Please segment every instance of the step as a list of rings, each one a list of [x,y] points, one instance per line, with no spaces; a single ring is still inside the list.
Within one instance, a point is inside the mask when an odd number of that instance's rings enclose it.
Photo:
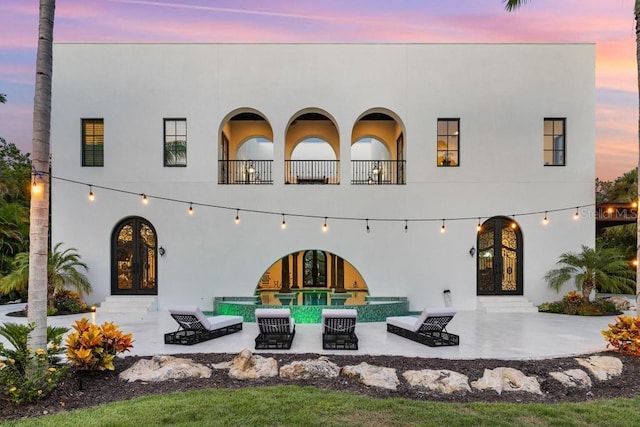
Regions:
[[[531,313],[538,312],[537,307],[524,296],[483,296],[477,298],[477,306],[479,311],[490,312],[496,312],[505,313],[509,312],[526,313]]]
[[[108,296],[105,301],[101,303],[99,307],[96,308],[96,312],[101,313],[143,313],[151,311],[157,311],[157,296]]]

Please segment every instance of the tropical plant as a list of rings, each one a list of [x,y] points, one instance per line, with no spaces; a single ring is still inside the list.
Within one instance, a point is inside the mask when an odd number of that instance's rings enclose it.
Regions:
[[[608,343],[607,346],[611,346],[618,351],[636,356],[640,356],[640,317],[624,316],[619,316],[615,324],[609,324],[609,329],[601,332]]]
[[[47,275],[47,300],[50,306],[56,291],[62,292],[69,286],[75,289],[81,295],[90,293],[92,289],[91,285],[85,274],[78,270],[81,269],[88,271],[87,265],[80,260],[80,256],[75,248],[69,248],[61,251],[62,242],[58,242],[48,254]],[[28,253],[24,252],[16,255],[13,264],[13,271],[9,274],[0,280],[0,293],[5,294],[14,291],[23,291],[30,284],[30,258]],[[31,309],[32,307],[31,300],[29,302]]]
[[[582,291],[583,300],[588,300],[591,293],[597,286],[602,292],[621,293],[632,293],[635,282],[632,277],[634,273],[629,270],[626,260],[615,249],[596,249],[583,245],[580,253],[568,252],[561,254],[557,262],[558,268],[548,271],[545,275],[545,279],[550,287],[559,292],[561,287],[567,282],[573,279],[577,289]]]
[[[60,327],[47,327],[47,349],[39,348],[35,352],[28,348],[27,339],[34,326],[11,323],[0,325],[0,334],[15,348],[11,349],[0,343],[0,390],[12,400],[17,403],[32,402],[44,397],[56,387],[58,383],[67,373],[67,367],[59,365],[59,354],[65,351],[61,345],[62,337],[69,329]]]
[[[72,327],[75,331],[67,336],[66,342],[67,348],[67,356],[69,363],[77,369],[82,370],[94,371],[99,370],[114,370],[113,360],[117,354],[127,351],[133,347],[132,342],[132,334],[125,334],[120,330],[118,326],[110,322],[106,322],[99,326],[91,322],[85,318],[80,319]]]

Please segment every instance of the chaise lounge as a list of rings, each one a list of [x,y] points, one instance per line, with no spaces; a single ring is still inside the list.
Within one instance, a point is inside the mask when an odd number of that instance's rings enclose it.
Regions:
[[[459,336],[446,331],[446,327],[457,312],[451,308],[426,308],[419,317],[411,316],[405,316],[389,317],[386,319],[387,327],[387,331],[401,336],[431,347],[448,346],[459,345]]]
[[[217,315],[219,316],[206,317],[198,306],[176,306],[169,308],[170,315],[175,319],[179,326],[178,331],[164,334],[164,340],[165,344],[170,344],[191,345],[237,332],[242,331],[243,320],[243,316]]]
[[[255,339],[255,349],[290,349],[295,335],[295,321],[291,316],[289,307],[281,309],[256,309],[255,314],[256,322],[259,330],[259,334]]]
[[[322,329],[323,349],[333,349],[358,350],[358,338],[355,333],[355,329],[357,316],[357,311],[354,309],[322,309]]]

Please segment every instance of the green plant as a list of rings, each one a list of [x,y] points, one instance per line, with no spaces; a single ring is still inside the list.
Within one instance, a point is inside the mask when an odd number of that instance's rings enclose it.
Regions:
[[[568,281],[573,278],[576,288],[582,291],[583,300],[588,300],[591,293],[598,286],[601,291],[616,293],[634,293],[635,283],[627,263],[617,250],[601,248],[594,249],[583,245],[580,253],[569,252],[561,254],[557,263],[561,267],[548,271],[545,275],[545,279],[550,287],[558,291]]]
[[[88,271],[87,265],[80,260],[80,256],[75,248],[61,249],[62,243],[57,243],[48,254],[47,279],[47,297],[51,307],[55,291],[65,291],[68,285],[73,288],[81,295],[92,291],[92,287],[85,274],[78,270],[81,269]],[[16,255],[13,262],[13,268],[12,272],[0,280],[0,293],[6,294],[12,291],[19,291],[24,292],[29,282],[29,252],[24,252]]]
[[[81,298],[79,293],[67,290],[59,290],[54,294],[53,301],[53,306],[56,310],[60,312],[71,313],[79,313],[83,312],[87,310],[87,305]]]
[[[592,316],[610,315],[615,314],[620,314],[620,311],[614,302],[605,298],[597,298],[593,301],[585,300],[581,295],[572,290],[559,301],[542,303],[537,309],[541,312],[546,312],[573,315]]]
[[[27,347],[27,336],[34,329],[34,325],[24,325],[12,323],[0,324],[0,333],[15,348],[11,349],[0,343],[0,355],[5,360],[0,360],[0,387],[3,393],[13,401],[19,403],[34,402],[50,393],[67,373],[67,367],[59,366],[59,354],[65,350],[59,345],[67,328],[47,327],[47,349],[38,349],[34,352]]]
[[[626,316],[619,316],[615,324],[609,324],[609,329],[601,332],[608,343],[607,345],[612,347],[616,350],[624,353],[636,356],[640,356],[640,317]]]
[[[66,341],[67,347],[67,357],[71,365],[80,370],[86,370],[90,371],[101,370],[114,370],[113,360],[117,354],[127,351],[132,347],[132,334],[126,334],[122,333],[117,325],[110,322],[106,322],[99,326],[91,322],[87,318],[80,319],[72,326],[75,332],[69,334]]]

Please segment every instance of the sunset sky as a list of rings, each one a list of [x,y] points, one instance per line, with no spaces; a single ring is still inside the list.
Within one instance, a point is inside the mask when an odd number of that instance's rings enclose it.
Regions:
[[[296,42],[471,43],[494,42],[574,42],[596,43],[596,176],[610,181],[638,164],[638,92],[633,12],[634,0],[534,0],[515,13],[505,13],[502,0],[295,0],[228,0],[224,1],[202,0],[57,0],[54,42],[201,42],[210,43],[227,42]],[[24,151],[31,151],[32,116],[38,17],[38,0],[1,0],[0,5],[0,92],[7,95],[8,103],[0,106],[0,135]]]

